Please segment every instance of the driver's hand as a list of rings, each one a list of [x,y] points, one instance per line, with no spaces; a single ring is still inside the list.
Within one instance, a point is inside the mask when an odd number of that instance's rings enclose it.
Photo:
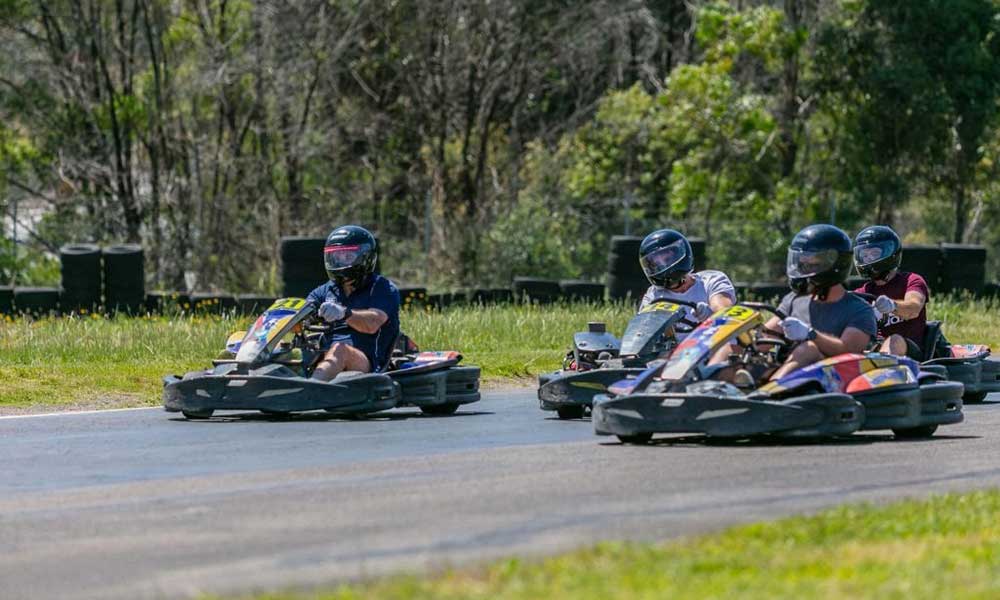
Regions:
[[[320,306],[318,313],[320,317],[327,322],[334,322],[342,319],[346,313],[345,307],[335,302],[327,301]]]
[[[875,310],[883,315],[886,315],[892,313],[896,310],[896,304],[894,300],[884,295],[881,295],[874,301],[873,306]]]
[[[713,314],[713,311],[708,303],[702,302],[698,302],[694,314],[695,318],[700,322],[705,320]]]
[[[781,325],[784,335],[788,340],[798,342],[813,339],[815,338],[815,332],[810,326],[800,319],[793,317],[787,317],[781,321]]]

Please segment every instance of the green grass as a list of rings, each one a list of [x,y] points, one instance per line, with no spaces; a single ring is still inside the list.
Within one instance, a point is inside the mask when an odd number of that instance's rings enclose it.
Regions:
[[[398,577],[304,594],[286,593],[252,596],[255,600],[454,599],[525,599],[690,598],[694,599],[851,598],[895,599],[1000,598],[1000,493],[992,491],[943,496],[876,507],[868,505],[840,507],[817,515],[737,527],[715,534],[661,544],[603,543],[594,547],[536,561],[511,559],[484,567],[452,571],[427,577]]]
[[[218,353],[229,333],[248,326],[248,318],[189,316],[102,319],[89,317],[1,321],[0,326],[0,410],[45,406],[69,406],[88,407],[149,405],[159,403],[162,375],[202,368]],[[487,385],[523,382],[541,372],[558,367],[574,333],[585,328],[588,321],[607,321],[610,330],[620,334],[633,311],[624,305],[587,305],[464,307],[438,312],[414,310],[403,312],[403,329],[425,349],[460,349],[468,362],[481,365]],[[934,301],[931,318],[946,318],[946,331],[951,341],[986,343],[1000,349],[1000,335],[994,318],[1000,303],[965,299]]]

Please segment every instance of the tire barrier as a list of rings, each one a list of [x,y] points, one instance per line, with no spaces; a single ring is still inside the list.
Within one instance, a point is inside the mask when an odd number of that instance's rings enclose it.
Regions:
[[[14,302],[14,288],[7,286],[2,286],[0,289],[0,314],[11,315],[15,313]]]
[[[922,276],[926,281],[932,293],[941,289],[942,271],[942,251],[940,246],[934,245],[904,245],[900,270],[916,273]]]
[[[61,291],[60,304],[63,311],[69,313],[83,313],[98,310],[102,303],[102,263],[100,246],[92,244],[71,244],[63,246],[60,250]]]
[[[707,250],[706,241],[702,238],[688,238],[692,248],[694,263],[694,271],[701,271],[707,269]]]
[[[787,284],[779,282],[755,282],[749,286],[748,295],[764,302],[771,302],[776,303],[790,291],[790,289]]]
[[[638,261],[638,254],[642,238],[633,236],[612,236],[608,255],[607,282],[608,297],[612,300],[624,300],[631,297],[632,302],[638,303],[649,285]]]
[[[561,294],[561,290],[558,281],[538,278],[526,277],[514,277],[512,284],[512,290],[515,300],[541,304],[549,304],[558,300]]]
[[[16,312],[34,317],[39,317],[57,314],[59,310],[60,289],[56,288],[34,287],[26,287],[24,288],[15,288],[13,293]]]
[[[193,293],[189,296],[193,312],[205,314],[222,314],[232,312],[236,309],[236,302],[235,297],[231,295],[208,293]]]
[[[154,291],[146,294],[145,307],[147,312],[155,314],[175,314],[184,312],[189,313],[192,309],[192,302],[190,297],[187,293],[175,291]]]
[[[325,243],[325,238],[293,236],[281,237],[280,246],[281,272],[282,282],[282,295],[286,297],[305,297],[314,289],[328,280],[323,260],[323,250]]]
[[[942,291],[964,291],[979,292],[985,284],[985,276],[987,252],[985,246],[944,243],[940,244],[942,263],[940,286]]]
[[[271,296],[251,294],[240,294],[235,297],[235,309],[237,314],[247,316],[251,316],[258,315],[270,306],[277,299]]]
[[[604,302],[605,288],[603,284],[585,281],[575,280],[561,280],[559,285],[563,298],[571,301],[596,302]]]
[[[124,312],[130,314],[139,314],[142,310],[145,299],[144,253],[141,246],[133,244],[121,244],[107,247],[102,250],[105,294],[105,309],[109,312]]]
[[[404,286],[398,288],[400,299],[401,308],[421,308],[427,305],[427,290],[423,287],[419,287]]]

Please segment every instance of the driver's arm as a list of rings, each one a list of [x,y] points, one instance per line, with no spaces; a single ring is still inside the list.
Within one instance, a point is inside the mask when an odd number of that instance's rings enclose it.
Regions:
[[[841,336],[837,337],[816,331],[817,334],[814,342],[821,352],[827,357],[847,353],[859,353],[865,350],[871,339],[870,335],[859,329],[852,327],[847,327]]]
[[[772,316],[764,325],[764,329],[774,333],[782,334],[781,322],[781,318],[777,316]]]
[[[388,320],[388,315],[381,310],[372,308],[353,311],[350,317],[345,320],[346,324],[353,329],[362,333],[373,334],[377,332]]]
[[[913,319],[919,315],[926,302],[925,296],[919,292],[913,291],[908,291],[905,295],[904,299],[896,302],[896,307],[895,314],[905,320]]]
[[[713,295],[709,299],[709,305],[714,312],[733,306],[734,302],[733,298],[727,294],[723,293],[718,293]]]

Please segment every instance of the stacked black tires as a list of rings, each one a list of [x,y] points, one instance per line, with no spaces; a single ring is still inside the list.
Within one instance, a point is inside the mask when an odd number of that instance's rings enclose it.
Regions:
[[[609,299],[614,300],[624,300],[629,298],[636,303],[640,300],[648,288],[649,283],[639,263],[639,249],[643,238],[635,236],[613,236],[611,239],[608,260],[607,290]],[[705,270],[707,262],[705,239],[695,238],[690,238],[693,254],[695,271]]]
[[[103,274],[101,250],[99,246],[92,244],[71,244],[60,248],[61,280],[61,307],[63,312],[80,314],[98,310],[102,303]]]
[[[323,250],[325,243],[325,238],[292,236],[281,238],[280,249],[283,297],[305,297],[314,289],[328,280],[323,261]]]
[[[138,314],[143,310],[145,298],[144,254],[141,246],[133,244],[120,244],[103,248],[103,268],[105,303],[105,309],[109,312],[115,313]]]

